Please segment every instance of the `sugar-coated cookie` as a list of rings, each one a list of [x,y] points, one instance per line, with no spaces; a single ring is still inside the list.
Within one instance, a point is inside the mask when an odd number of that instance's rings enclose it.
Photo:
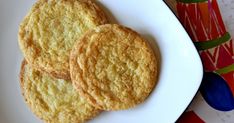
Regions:
[[[71,52],[70,59],[70,66],[71,78],[75,86],[81,95],[87,99],[91,104],[100,109],[107,110],[119,110],[131,108],[144,101],[148,96],[153,89],[156,83],[157,75],[157,61],[152,49],[142,37],[136,32],[126,27],[115,24],[105,24],[97,27],[85,33],[74,46]]]
[[[48,123],[82,123],[88,120],[93,118],[101,112],[99,110],[91,105],[85,100],[81,97],[73,87],[72,82],[60,79],[51,78],[48,74],[40,72],[34,69],[32,69],[30,65],[23,61],[22,63],[20,75],[20,80],[21,90],[26,102],[32,111],[34,113],[43,120]]]
[[[57,78],[65,79],[70,80],[69,69],[69,58],[70,52],[74,44],[80,37],[83,33],[90,29],[99,25],[107,23],[107,19],[104,13],[95,3],[90,0],[38,0],[33,6],[29,12],[20,25],[18,34],[19,42],[20,47],[26,60],[33,68],[41,71],[46,72],[53,76]]]

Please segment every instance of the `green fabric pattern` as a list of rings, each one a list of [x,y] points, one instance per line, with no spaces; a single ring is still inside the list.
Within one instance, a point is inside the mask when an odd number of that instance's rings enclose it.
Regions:
[[[197,49],[200,50],[205,50],[213,48],[219,46],[219,45],[228,41],[232,38],[231,37],[229,33],[226,33],[225,35],[217,39],[207,41],[195,42],[194,43]]]
[[[219,74],[224,74],[234,71],[234,64],[232,64],[232,65],[225,67],[221,69],[214,71]]]

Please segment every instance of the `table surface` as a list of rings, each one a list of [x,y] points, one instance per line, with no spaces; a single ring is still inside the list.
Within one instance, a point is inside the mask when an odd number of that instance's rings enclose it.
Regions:
[[[234,110],[226,112],[218,111],[210,107],[205,101],[202,97],[200,93],[198,92],[193,101],[187,110],[188,111],[192,110],[193,111],[203,120],[207,123],[234,123]],[[217,0],[217,1],[219,5],[222,16],[227,29],[234,38],[234,0]],[[176,0],[164,0],[170,7],[174,12],[176,15]]]

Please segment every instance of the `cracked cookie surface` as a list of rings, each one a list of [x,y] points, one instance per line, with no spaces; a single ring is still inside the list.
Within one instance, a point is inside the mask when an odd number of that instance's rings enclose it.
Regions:
[[[71,51],[70,60],[70,67],[71,77],[73,84],[77,89],[81,95],[87,99],[91,104],[100,109],[107,110],[119,110],[131,108],[144,101],[148,96],[154,87],[156,83],[157,75],[157,61],[153,52],[153,51],[146,42],[139,34],[132,30],[126,27],[121,26],[116,24],[107,24],[95,28],[85,33],[75,45]]]
[[[20,49],[21,49],[27,62],[37,70],[44,71],[57,78],[65,79],[70,80],[69,69],[69,58],[70,52],[74,44],[80,37],[83,33],[92,28],[103,24],[107,23],[107,19],[104,13],[95,3],[90,0],[38,0],[33,6],[29,12],[20,25],[19,30],[18,36]]]
[[[73,87],[72,82],[61,79],[57,79],[51,78],[48,74],[40,72],[36,70],[31,68],[24,60],[21,65],[20,80],[21,90],[25,100],[28,105],[32,111],[34,113],[43,120],[48,123],[82,123],[88,120],[93,118],[101,112],[99,110],[91,105],[85,100],[81,98],[77,91]]]

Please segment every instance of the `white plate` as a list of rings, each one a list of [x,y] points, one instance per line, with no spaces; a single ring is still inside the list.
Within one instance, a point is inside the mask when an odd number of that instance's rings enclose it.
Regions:
[[[159,49],[161,56],[161,67],[159,80],[155,89],[146,102],[130,110],[111,112],[105,112],[90,122],[93,123],[171,123],[176,121],[176,120],[186,108],[196,93],[200,84],[202,77],[202,67],[200,59],[189,37],[172,12],[168,8],[162,0],[138,0],[102,0],[101,3],[113,21],[114,21],[132,28],[136,30],[151,42],[152,46],[157,50]],[[18,76],[20,64],[23,57],[22,56],[17,43],[17,37],[18,25],[31,6],[36,1],[21,0],[23,1],[13,0],[1,0],[0,3],[0,123],[33,123],[42,122],[32,114],[24,102],[21,95]]]

